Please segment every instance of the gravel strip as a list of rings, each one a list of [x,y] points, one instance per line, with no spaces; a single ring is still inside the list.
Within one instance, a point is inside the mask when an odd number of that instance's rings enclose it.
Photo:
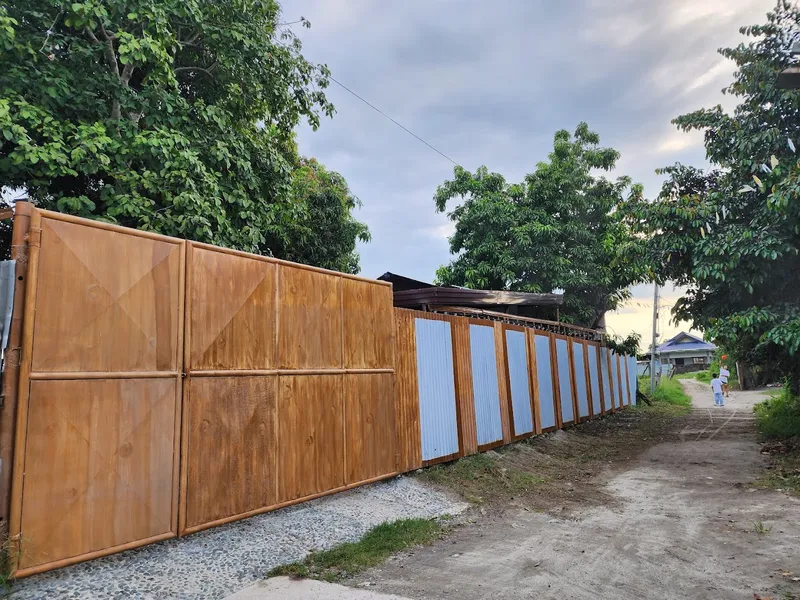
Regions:
[[[371,528],[381,523],[406,518],[429,518],[462,512],[468,505],[453,500],[413,479],[398,477],[389,481],[370,485],[190,535],[180,540],[174,539],[24,579],[14,585],[11,596],[12,600],[65,599],[215,599],[222,598],[262,578],[273,567],[303,559],[311,550],[326,549],[345,542],[356,541]]]

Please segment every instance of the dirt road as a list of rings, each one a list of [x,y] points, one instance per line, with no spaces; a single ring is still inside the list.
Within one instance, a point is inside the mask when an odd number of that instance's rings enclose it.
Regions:
[[[462,527],[438,543],[395,558],[350,584],[409,598],[509,599],[522,598],[584,599],[753,599],[755,594],[765,598],[800,598],[800,552],[800,500],[780,492],[753,489],[750,485],[760,474],[766,461],[757,444],[751,406],[762,397],[753,393],[734,393],[726,408],[715,408],[707,387],[691,382],[685,385],[696,403],[690,415],[677,420],[669,440],[654,446],[608,478],[602,491],[619,501],[571,512],[568,519],[517,509],[507,510],[501,517],[480,519],[476,524]]]

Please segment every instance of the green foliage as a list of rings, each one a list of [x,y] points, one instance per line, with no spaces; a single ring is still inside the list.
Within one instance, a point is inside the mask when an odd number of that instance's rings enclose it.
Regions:
[[[287,241],[273,250],[276,255],[285,259],[348,273],[358,273],[360,269],[356,241],[369,242],[371,237],[367,226],[353,218],[352,210],[360,206],[360,202],[351,192],[344,178],[339,174],[328,170],[314,159],[302,159],[292,174],[292,201],[303,208],[302,214],[286,226]]]
[[[681,116],[674,121],[682,130],[704,130],[707,155],[715,168],[707,172],[677,164],[662,171],[669,177],[655,203],[633,198],[624,208],[635,231],[647,239],[647,244],[631,246],[631,259],[648,265],[651,277],[661,283],[670,280],[689,289],[672,310],[675,319],[691,321],[735,357],[756,365],[771,364],[793,378],[795,390],[800,386],[800,259],[800,169],[795,144],[800,142],[800,95],[794,90],[779,90],[774,83],[778,72],[787,64],[789,47],[800,22],[800,10],[782,0],[764,25],[741,28],[742,34],[755,38],[752,42],[719,51],[722,55],[735,61],[739,69],[726,92],[741,100],[731,115],[718,106]]]
[[[640,350],[641,335],[635,332],[631,332],[626,338],[610,337],[607,336],[605,341],[607,346],[619,354],[623,354],[629,356],[638,357]]]
[[[694,373],[694,378],[698,381],[702,383],[710,384],[712,377],[712,373],[719,373],[719,370],[714,371],[713,369],[711,370],[705,370]]]
[[[658,403],[664,403],[677,406],[687,407],[691,407],[691,399],[684,390],[678,379],[672,379],[665,377],[661,377],[660,384],[656,387],[654,395],[650,397],[653,402]],[[649,397],[650,383],[649,377],[643,377],[639,379],[639,389],[643,390]]]
[[[0,5],[0,178],[9,188],[23,188],[40,207],[259,253],[278,255],[348,271],[357,270],[354,239],[368,240],[368,230],[349,215],[356,203],[342,178],[311,161],[299,163],[292,131],[304,118],[316,129],[321,115],[334,113],[323,92],[328,84],[328,69],[304,60],[299,40],[280,21],[280,5],[274,0],[88,0],[72,3],[14,1]]]
[[[619,249],[634,242],[626,226],[614,211],[627,192],[637,197],[642,191],[623,176],[613,182],[593,172],[613,170],[619,155],[614,149],[599,147],[599,136],[581,122],[573,135],[563,129],[555,134],[553,150],[547,162],[542,162],[519,184],[509,184],[503,176],[481,167],[474,174],[456,166],[453,179],[438,186],[434,199],[437,211],[444,212],[450,199],[464,199],[448,215],[457,227],[450,241],[450,251],[457,257],[437,271],[438,283],[476,288],[548,293],[559,288],[565,291],[564,321],[595,327],[602,315],[628,297],[628,286],[638,276],[637,263],[619,260]]]
[[[370,530],[359,542],[346,543],[326,551],[312,553],[303,562],[277,567],[268,573],[268,577],[291,576],[336,581],[356,574],[370,567],[380,564],[392,554],[412,546],[429,543],[441,535],[444,527],[436,520],[418,519],[407,519],[379,525]]]
[[[754,408],[758,428],[762,438],[770,440],[775,439],[780,440],[800,436],[800,397],[792,394],[789,388],[785,386],[781,393],[758,404]]]

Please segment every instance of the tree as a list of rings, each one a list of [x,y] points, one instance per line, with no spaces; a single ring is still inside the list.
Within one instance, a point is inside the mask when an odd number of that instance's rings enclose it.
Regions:
[[[276,254],[286,259],[352,274],[360,272],[359,256],[356,250],[356,241],[367,242],[371,239],[368,227],[354,218],[351,211],[361,204],[350,190],[344,178],[339,174],[328,170],[314,159],[302,159],[292,174],[292,201],[303,207],[302,213],[290,224],[286,244],[275,249]]]
[[[707,155],[714,168],[707,172],[678,164],[663,171],[669,176],[659,196],[652,204],[636,198],[624,208],[637,232],[647,238],[639,258],[650,266],[652,277],[660,282],[671,280],[689,289],[672,311],[676,319],[691,321],[734,355],[758,365],[772,365],[791,378],[794,392],[800,392],[800,242],[800,165],[794,144],[800,140],[800,93],[779,89],[775,85],[776,76],[789,60],[788,50],[800,22],[800,12],[788,2],[781,1],[775,10],[767,15],[767,24],[740,28],[742,34],[756,39],[750,43],[720,50],[722,55],[735,61],[738,67],[733,83],[723,91],[741,99],[731,115],[718,106],[684,115],[673,121],[682,130],[704,130]]]
[[[456,166],[453,179],[439,186],[434,197],[437,211],[444,212],[449,201],[455,198],[465,198],[448,216],[457,226],[450,240],[450,250],[457,258],[436,272],[439,283],[470,287],[547,293],[560,287],[565,293],[564,320],[593,327],[606,311],[613,310],[629,295],[628,286],[637,276],[637,265],[618,261],[618,253],[625,245],[635,243],[615,209],[626,193],[641,195],[641,186],[632,186],[629,178],[621,177],[613,181],[593,175],[594,170],[611,171],[620,155],[615,149],[599,147],[599,136],[581,122],[573,136],[565,130],[558,131],[554,138],[554,148],[547,162],[543,162],[519,184],[508,184],[503,177],[482,167],[473,174]]]
[[[298,160],[292,130],[304,117],[316,128],[320,115],[334,112],[323,91],[328,83],[328,70],[303,59],[300,43],[280,20],[279,3],[269,0],[89,0],[72,2],[15,0],[0,7],[0,178],[5,186],[24,189],[38,206],[259,253],[290,245],[291,224],[305,215],[303,206],[292,200],[292,165]]]

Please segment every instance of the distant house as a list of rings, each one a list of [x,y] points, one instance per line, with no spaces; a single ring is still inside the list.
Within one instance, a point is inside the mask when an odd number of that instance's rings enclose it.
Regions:
[[[657,348],[657,352],[660,357],[662,364],[669,364],[677,366],[685,366],[694,365],[700,368],[708,366],[712,360],[717,347],[713,344],[695,336],[684,332],[681,332]]]

